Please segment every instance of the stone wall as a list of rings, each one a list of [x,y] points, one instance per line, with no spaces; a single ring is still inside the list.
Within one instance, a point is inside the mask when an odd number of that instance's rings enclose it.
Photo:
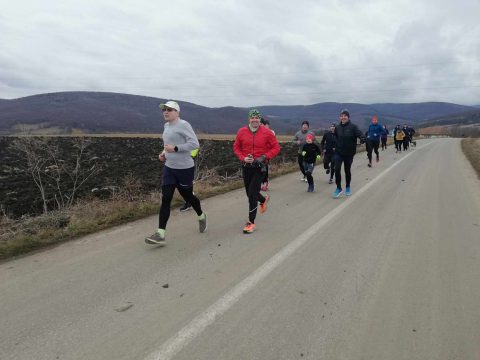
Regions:
[[[161,186],[160,182],[162,167],[158,160],[158,155],[164,145],[160,139],[146,138],[127,138],[94,137],[85,139],[89,144],[84,158],[88,160],[88,164],[95,163],[100,170],[83,185],[79,193],[80,197],[92,195],[92,189],[113,188],[121,186],[126,176],[131,175],[141,182],[143,191],[159,190]],[[39,214],[42,210],[42,202],[40,193],[31,176],[26,170],[26,158],[11,146],[16,137],[0,137],[0,206],[8,215],[16,217],[26,214]],[[222,176],[237,173],[240,168],[240,164],[232,152],[233,141],[223,140],[201,140],[202,168],[213,169]],[[59,148],[60,158],[65,162],[71,162],[75,160],[75,152],[72,145],[76,138],[70,137],[51,137],[43,138],[51,145]],[[282,151],[275,161],[291,162],[296,160],[296,147],[289,143],[281,143]],[[49,208],[55,208],[54,191],[53,186],[47,187],[47,197],[49,201]]]

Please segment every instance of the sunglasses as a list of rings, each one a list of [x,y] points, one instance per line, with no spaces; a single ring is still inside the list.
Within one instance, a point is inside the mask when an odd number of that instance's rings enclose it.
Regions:
[[[162,108],[162,112],[166,112],[164,111],[169,112],[175,111],[175,109],[169,108]]]

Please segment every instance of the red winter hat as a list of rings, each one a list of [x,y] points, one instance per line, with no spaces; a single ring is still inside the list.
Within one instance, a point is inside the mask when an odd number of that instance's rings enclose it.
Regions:
[[[316,137],[312,134],[307,134],[306,136],[306,140],[309,139],[311,139],[313,141],[315,138]]]

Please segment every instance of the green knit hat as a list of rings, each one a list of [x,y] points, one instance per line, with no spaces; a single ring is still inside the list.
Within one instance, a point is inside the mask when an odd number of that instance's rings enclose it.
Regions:
[[[251,109],[248,114],[248,117],[249,119],[255,117],[260,118],[262,117],[260,111],[256,109]]]

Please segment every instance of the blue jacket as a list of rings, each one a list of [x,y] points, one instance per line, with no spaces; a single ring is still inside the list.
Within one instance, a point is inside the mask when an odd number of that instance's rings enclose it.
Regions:
[[[369,125],[367,138],[370,140],[376,141],[380,141],[380,138],[383,133],[384,133],[383,126],[378,123],[376,124],[371,124]]]

